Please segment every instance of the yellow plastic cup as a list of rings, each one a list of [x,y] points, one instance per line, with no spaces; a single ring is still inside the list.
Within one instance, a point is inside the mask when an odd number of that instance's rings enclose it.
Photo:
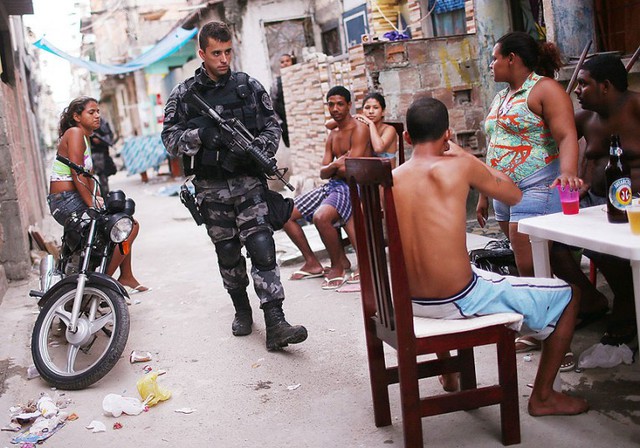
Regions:
[[[633,199],[632,203],[626,207],[626,211],[631,230],[632,233],[636,235],[640,235],[640,199]]]

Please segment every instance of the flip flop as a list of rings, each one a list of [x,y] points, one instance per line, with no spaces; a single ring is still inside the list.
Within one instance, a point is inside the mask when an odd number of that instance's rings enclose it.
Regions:
[[[129,295],[137,294],[147,292],[152,290],[153,289],[140,284],[135,287],[125,286],[125,288]]]
[[[294,281],[313,278],[317,278],[322,276],[324,275],[324,271],[322,271],[318,273],[312,273],[307,271],[301,270],[297,270],[290,276],[289,280],[293,280]]]
[[[559,369],[561,372],[565,372],[574,370],[575,366],[575,359],[574,354],[570,351],[565,354],[562,362]]]
[[[600,344],[618,346],[622,344],[629,344],[637,335],[637,331],[635,319],[630,320],[626,320],[610,322],[605,331],[600,341]]]
[[[342,275],[344,276],[339,277],[329,278],[325,278],[322,285],[322,289],[325,290],[333,290],[337,289],[343,285],[346,281],[346,276]]]
[[[593,312],[579,312],[577,316],[577,322],[575,326],[575,330],[579,330],[605,317],[609,310],[610,309],[606,308],[605,309]]]
[[[352,272],[349,277],[347,281],[346,279],[346,283],[351,284],[355,284],[360,282],[360,276],[359,272]]]
[[[519,349],[516,345],[516,353],[522,353],[531,351],[540,350],[541,348],[541,344],[539,341],[533,342],[522,337],[517,337],[514,344],[523,344]]]
[[[361,292],[361,288],[359,283],[351,284],[350,285],[347,280],[345,284],[337,289],[336,290],[337,293],[357,293]]]

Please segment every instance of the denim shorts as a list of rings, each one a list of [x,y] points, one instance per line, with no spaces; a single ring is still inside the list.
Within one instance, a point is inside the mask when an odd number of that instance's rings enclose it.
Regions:
[[[559,161],[557,159],[544,168],[523,179],[516,184],[523,193],[522,200],[514,206],[509,207],[508,205],[494,199],[493,204],[496,220],[500,222],[517,222],[522,219],[535,216],[539,216],[558,212],[562,211],[559,194],[556,188],[548,188],[559,175]]]
[[[51,214],[58,223],[64,226],[68,218],[74,213],[81,215],[88,207],[78,192],[74,190],[72,191],[66,191],[59,193],[50,194],[47,198],[47,200]]]

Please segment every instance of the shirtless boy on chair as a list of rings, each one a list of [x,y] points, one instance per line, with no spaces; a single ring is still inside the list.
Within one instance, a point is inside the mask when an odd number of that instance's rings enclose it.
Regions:
[[[553,382],[572,337],[579,301],[577,290],[559,279],[508,277],[471,268],[466,243],[466,199],[471,188],[511,205],[518,203],[522,193],[507,176],[489,167],[449,140],[451,135],[446,107],[440,101],[430,98],[422,98],[415,101],[407,112],[405,141],[413,146],[413,154],[410,160],[393,171],[393,189],[414,311],[415,315],[435,318],[460,319],[468,316],[510,312],[516,312],[524,316],[522,332],[528,334],[548,335],[543,343],[543,350],[528,407],[531,416],[580,414],[588,409],[587,401],[552,390]],[[455,378],[450,374],[443,384],[446,389]]]

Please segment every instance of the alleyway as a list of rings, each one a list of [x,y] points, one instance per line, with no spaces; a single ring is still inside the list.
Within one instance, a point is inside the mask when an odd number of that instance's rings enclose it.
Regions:
[[[288,295],[284,309],[291,324],[304,324],[309,329],[309,340],[279,353],[268,353],[264,346],[264,323],[259,310],[254,305],[254,333],[248,337],[234,338],[229,331],[234,309],[221,285],[214,250],[203,227],[196,227],[177,197],[159,196],[158,191],[171,185],[165,178],[152,178],[149,184],[141,184],[138,176],[127,177],[122,171],[110,182],[136,200],[141,232],[134,248],[134,270],[139,279],[154,290],[132,296],[130,338],[123,358],[103,380],[86,390],[64,393],[72,400],[68,410],[80,416],[47,440],[43,446],[104,447],[370,447],[403,446],[398,388],[391,388],[393,425],[383,429],[374,426],[358,293],[338,293],[320,289],[321,279],[283,282]],[[540,353],[533,351],[531,363],[518,354],[522,447],[597,446],[636,447],[640,430],[640,364],[562,374],[565,389],[573,389],[591,402],[592,411],[577,417],[530,418],[525,409]],[[29,282],[12,284],[0,306],[0,427],[8,423],[9,407],[37,398],[41,392],[55,393],[40,379],[27,380],[26,371],[32,363],[29,349],[31,330],[37,314],[36,304],[26,293],[38,284],[35,273]],[[499,447],[499,412],[496,406],[475,411],[450,414],[422,420],[428,447]],[[170,399],[137,416],[106,417],[102,412],[102,400],[108,393],[137,396],[135,383],[143,374],[143,364],[130,364],[127,357],[132,350],[151,351],[153,370],[167,370],[158,382],[173,394]],[[579,352],[597,341],[604,325],[604,321],[577,333],[572,350]],[[484,362],[477,375],[480,382],[495,378],[493,351],[480,350],[476,358]],[[94,419],[105,423],[108,431],[95,434],[85,428]],[[0,432],[0,446],[8,447],[15,433]],[[287,280],[297,265],[282,266],[282,278]],[[424,390],[439,391],[437,380],[425,381]],[[180,408],[196,409],[191,415],[174,412]],[[111,428],[116,421],[123,425],[118,431]],[[52,233],[60,232],[59,227],[51,226]]]

